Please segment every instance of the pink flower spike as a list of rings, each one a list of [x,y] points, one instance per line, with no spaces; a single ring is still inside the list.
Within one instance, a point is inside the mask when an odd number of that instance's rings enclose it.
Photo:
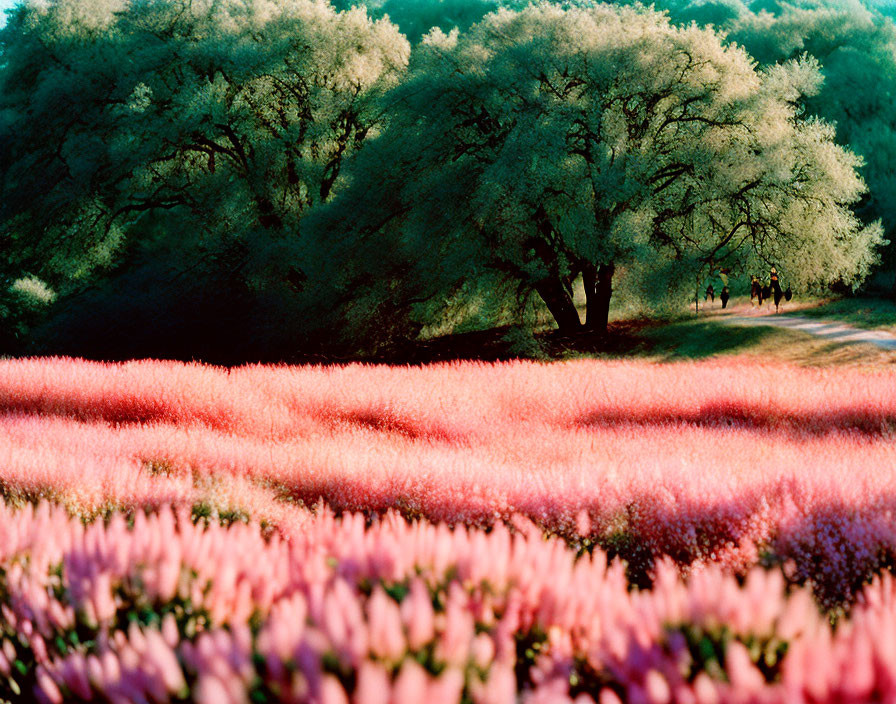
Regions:
[[[348,698],[340,682],[334,676],[328,675],[323,678],[321,685],[321,704],[349,704]]]
[[[737,641],[732,641],[728,646],[725,661],[725,670],[734,689],[747,695],[761,692],[764,685],[764,679],[762,675],[750,660],[749,654],[744,645]]]
[[[516,700],[516,681],[513,668],[494,664],[489,673],[488,678],[484,683],[474,679],[470,684],[471,692],[474,704],[514,704]]]
[[[367,606],[369,623],[369,632],[370,646],[373,653],[379,657],[391,661],[399,661],[407,648],[401,625],[401,616],[398,606],[386,593],[381,586],[377,585],[374,589]]]
[[[403,621],[407,629],[408,643],[411,650],[418,650],[434,638],[434,615],[431,596],[428,589],[418,576],[411,581],[409,593],[400,606]]]
[[[645,680],[645,688],[648,699],[651,704],[667,704],[671,701],[672,695],[669,685],[663,675],[655,669],[648,670]]]
[[[39,665],[37,671],[36,681],[37,683],[37,689],[36,693],[40,701],[44,704],[61,704],[64,700],[61,692],[58,686],[44,667]]]
[[[437,677],[431,680],[427,691],[426,704],[458,704],[462,697],[465,681],[463,672],[457,668],[447,668]]]
[[[421,666],[413,660],[407,658],[402,664],[401,669],[396,679],[389,704],[422,704],[427,701],[427,686],[428,676]]]
[[[196,700],[199,704],[238,704],[232,700],[228,686],[217,677],[212,675],[205,675],[200,678],[195,696]]]
[[[369,661],[365,661],[359,666],[357,684],[353,699],[354,704],[388,704],[391,697],[391,689],[388,674],[381,665]]]

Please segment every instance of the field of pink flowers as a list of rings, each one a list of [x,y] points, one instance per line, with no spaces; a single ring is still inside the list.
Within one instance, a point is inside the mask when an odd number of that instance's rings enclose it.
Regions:
[[[463,363],[418,367],[246,367],[231,369],[148,361],[112,365],[48,358],[0,362],[0,637],[0,700],[151,702],[507,702],[760,702],[896,701],[896,584],[888,572],[896,562],[896,375],[884,372],[757,365],[754,359],[656,365],[633,362]]]

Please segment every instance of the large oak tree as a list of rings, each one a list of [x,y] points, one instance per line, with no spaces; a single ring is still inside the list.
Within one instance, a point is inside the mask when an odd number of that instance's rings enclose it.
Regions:
[[[605,329],[615,269],[635,264],[672,277],[691,277],[724,265],[757,272],[777,264],[792,285],[861,279],[874,261],[881,227],[862,225],[849,210],[866,189],[856,170],[861,160],[834,142],[833,127],[801,115],[800,100],[816,91],[821,77],[810,58],[758,70],[748,55],[708,29],[672,26],[664,15],[649,10],[598,5],[574,10],[541,4],[519,12],[499,10],[463,34],[432,32],[414,55],[408,77],[390,96],[393,106],[389,130],[359,159],[351,188],[333,204],[327,227],[353,231],[384,249],[417,252],[417,262],[428,262],[428,287],[405,295],[434,296],[437,289],[486,265],[542,298],[562,331],[575,331],[583,326],[573,302],[570,280],[581,274],[587,299],[586,328]]]

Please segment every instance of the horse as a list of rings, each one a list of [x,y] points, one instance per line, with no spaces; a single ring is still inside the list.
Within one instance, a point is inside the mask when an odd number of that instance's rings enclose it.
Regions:
[[[754,299],[757,300],[757,305],[761,306],[763,299],[763,294],[762,287],[758,279],[754,275],[751,279],[751,290],[750,294],[751,304],[753,303]]]
[[[775,268],[771,268],[770,287],[772,291],[777,314],[778,313],[781,300],[784,296],[784,293],[781,288],[777,272]]]

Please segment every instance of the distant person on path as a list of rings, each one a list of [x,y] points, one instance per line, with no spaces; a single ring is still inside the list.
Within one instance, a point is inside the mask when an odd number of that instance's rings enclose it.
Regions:
[[[728,269],[722,269],[719,275],[723,285],[720,295],[720,299],[722,304],[722,308],[725,309],[730,296],[728,274],[730,270]]]
[[[751,305],[757,305],[761,307],[763,298],[762,293],[762,287],[758,279],[755,275],[751,275],[751,291],[750,295],[751,301]],[[755,299],[756,303],[753,303]]]
[[[781,300],[784,295],[779,282],[779,279],[776,267],[772,266],[770,272],[770,285],[776,308],[776,313],[778,313]]]
[[[714,303],[715,294],[714,289],[712,284],[709,284],[707,287],[704,300],[709,300]]]

